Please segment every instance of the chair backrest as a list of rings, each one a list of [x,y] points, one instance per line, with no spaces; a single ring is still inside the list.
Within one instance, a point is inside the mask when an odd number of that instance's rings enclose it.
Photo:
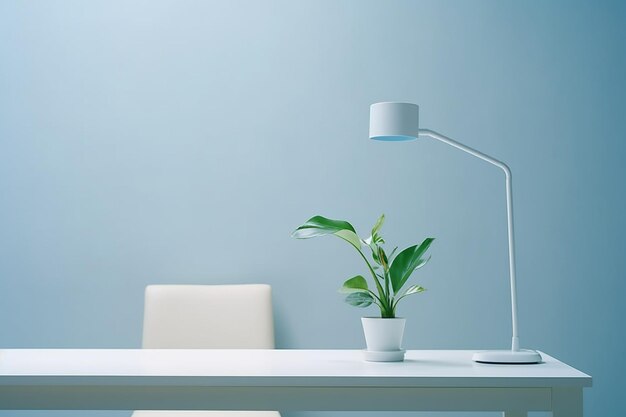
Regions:
[[[146,287],[143,333],[143,348],[156,348],[251,349],[274,349],[274,332],[271,296],[271,286],[263,284],[251,285],[150,285]]]

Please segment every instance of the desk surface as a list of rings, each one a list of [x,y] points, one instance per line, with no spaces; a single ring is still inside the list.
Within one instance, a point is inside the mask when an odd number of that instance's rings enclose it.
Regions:
[[[506,416],[524,416],[526,411],[552,411],[554,417],[582,417],[582,388],[591,385],[592,378],[545,354],[543,363],[534,365],[490,365],[471,362],[472,351],[408,351],[404,363],[374,363],[364,361],[363,352],[356,350],[174,350],[108,349],[0,349],[0,409],[113,409],[236,410],[415,411],[505,411]]]
[[[536,365],[496,365],[475,363],[470,359],[474,351],[454,350],[431,350],[407,351],[405,361],[397,363],[374,363],[364,361],[362,350],[241,350],[115,349],[0,349],[0,386],[33,385],[123,385],[186,386],[191,385],[214,386],[277,386],[410,387],[591,387],[591,377],[542,352],[544,362]]]

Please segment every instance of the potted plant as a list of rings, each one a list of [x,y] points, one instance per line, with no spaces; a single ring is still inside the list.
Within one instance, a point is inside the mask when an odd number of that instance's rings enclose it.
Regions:
[[[362,321],[367,345],[368,360],[402,360],[405,352],[400,348],[406,319],[396,317],[398,303],[407,296],[424,292],[425,288],[419,285],[405,286],[414,271],[425,265],[431,257],[426,254],[434,239],[426,238],[421,243],[409,247],[397,253],[397,246],[388,255],[382,246],[385,242],[379,233],[385,219],[384,213],[372,228],[370,236],[364,240],[358,236],[353,226],[348,221],[328,219],[322,216],[314,216],[291,233],[293,238],[304,239],[326,235],[334,235],[344,240],[354,247],[364,261],[374,286],[370,288],[366,279],[361,275],[357,275],[345,281],[339,291],[347,294],[345,301],[355,307],[364,308],[374,304],[380,309],[380,317],[363,317]],[[371,256],[372,263],[363,251],[364,247]]]

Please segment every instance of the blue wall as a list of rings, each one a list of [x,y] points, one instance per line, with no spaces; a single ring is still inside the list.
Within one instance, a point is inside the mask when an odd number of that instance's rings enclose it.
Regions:
[[[514,172],[521,345],[540,349],[594,376],[594,388],[585,391],[585,416],[624,416],[624,272],[626,117],[626,9],[623,2],[401,1],[221,1],[3,1],[0,5],[0,347],[140,347],[143,287],[152,283],[223,283],[266,282],[273,285],[279,348],[362,348],[359,317],[363,312],[344,305],[335,290],[345,278],[364,271],[358,257],[339,239],[293,240],[288,234],[314,213],[350,220],[364,235],[382,211],[389,219],[383,230],[388,241],[403,246],[432,235],[437,238],[431,263],[415,276],[430,291],[403,304],[399,313],[409,318],[405,347],[454,349],[507,348],[510,333],[503,178],[497,169],[433,141],[394,144],[368,142],[368,104],[385,100],[406,100],[421,104],[421,123],[508,162]],[[0,415],[70,415],[66,413],[4,413]]]

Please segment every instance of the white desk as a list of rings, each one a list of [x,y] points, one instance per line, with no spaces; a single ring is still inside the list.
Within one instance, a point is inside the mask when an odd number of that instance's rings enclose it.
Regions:
[[[543,353],[544,363],[533,365],[496,365],[478,364],[471,361],[472,351],[407,351],[405,363],[373,363],[362,360],[362,351],[350,350],[159,350],[125,349],[0,349],[0,409],[150,409],[327,410],[503,411],[507,417],[525,416],[527,411],[552,411],[555,417],[582,417],[582,388],[591,386],[591,377]]]

